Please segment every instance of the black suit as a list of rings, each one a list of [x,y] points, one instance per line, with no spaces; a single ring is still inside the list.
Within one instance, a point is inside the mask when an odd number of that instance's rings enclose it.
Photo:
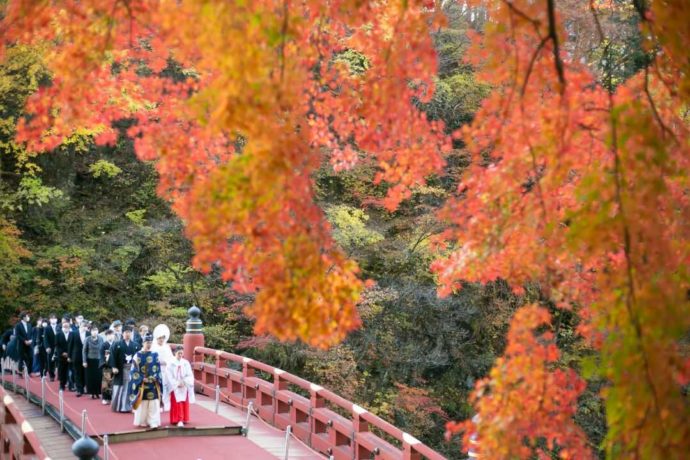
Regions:
[[[56,340],[56,333],[58,334],[62,333],[60,325],[55,324],[55,331],[53,331],[53,326],[49,324],[45,329],[44,333],[43,342],[44,347],[46,351],[46,364],[47,370],[52,381],[55,377],[55,366],[56,358],[54,361],[54,356],[60,356],[55,354]]]
[[[79,331],[72,331],[69,337],[68,352],[72,371],[78,394],[83,394],[85,381],[85,373],[83,365],[83,342]]]
[[[138,349],[141,349],[143,344],[143,338],[142,338],[140,333],[136,330],[134,330],[132,336],[132,341],[137,345]]]
[[[60,389],[64,390],[68,380],[68,376],[69,364],[68,360],[69,354],[69,334],[66,339],[64,332],[60,329],[55,338],[55,344],[54,355],[56,358],[58,370],[58,376],[60,384]]]
[[[33,328],[31,324],[21,321],[15,325],[15,335],[17,338],[17,349],[19,358],[18,369],[21,373],[25,364],[27,367],[27,371],[31,373],[33,348],[31,342],[33,334]],[[28,340],[30,343],[26,343]]]

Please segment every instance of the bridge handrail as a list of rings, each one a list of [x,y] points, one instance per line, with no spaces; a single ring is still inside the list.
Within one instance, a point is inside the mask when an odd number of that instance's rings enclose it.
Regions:
[[[13,458],[27,458],[36,457],[42,459],[48,459],[48,457],[31,425],[24,417],[20,409],[17,408],[12,397],[0,385],[0,412],[1,418],[0,423],[4,426],[0,435],[0,442],[9,445],[10,456]],[[13,425],[17,426],[18,430],[11,430],[4,428]]]
[[[257,405],[258,415],[265,421],[282,429],[299,419],[294,411],[302,410],[302,419],[308,410],[309,431],[299,431],[293,426],[293,432],[313,448],[336,458],[368,458],[373,454],[378,454],[377,458],[391,458],[441,460],[445,458],[412,436],[365,409],[322,387],[283,370],[259,361],[229,352],[203,347],[195,347],[193,353],[193,366],[196,378],[204,388],[211,381],[216,385],[220,384],[219,376],[225,379],[225,385],[220,385],[220,391],[228,399],[244,407],[249,399]],[[294,385],[311,395],[306,408],[297,409],[289,394],[287,384]],[[345,424],[318,413],[314,410],[327,409],[324,400],[351,415]],[[233,381],[231,372],[226,366],[229,361],[243,366],[241,376],[238,381],[236,374],[234,383],[240,385],[239,391],[228,391]],[[401,443],[402,449],[392,445],[379,436],[369,431],[369,426],[374,427]],[[286,402],[290,407],[289,416],[279,411],[278,402]],[[273,383],[255,375],[255,371],[263,372],[273,377]],[[248,378],[252,378],[253,386],[248,386]],[[262,404],[262,400],[268,400],[271,404]],[[346,445],[342,439],[350,439]],[[207,362],[208,357],[212,359],[212,363]]]

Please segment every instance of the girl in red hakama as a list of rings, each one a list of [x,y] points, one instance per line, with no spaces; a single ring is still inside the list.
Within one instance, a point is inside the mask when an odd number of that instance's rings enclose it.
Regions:
[[[194,385],[194,378],[189,361],[183,358],[183,348],[179,345],[175,351],[175,355],[173,360],[167,364],[166,370],[168,379],[170,403],[170,423],[179,427],[183,427],[190,419],[190,404],[195,402]]]

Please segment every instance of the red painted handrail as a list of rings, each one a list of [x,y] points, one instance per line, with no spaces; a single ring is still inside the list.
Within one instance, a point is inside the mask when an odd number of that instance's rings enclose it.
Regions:
[[[363,408],[319,386],[294,375],[264,363],[235,354],[203,347],[195,347],[192,364],[198,391],[209,394],[218,386],[223,400],[246,408],[251,403],[259,416],[265,421],[283,430],[289,425],[294,435],[312,448],[327,455],[331,455],[337,460],[368,459],[373,458],[394,460],[441,460],[445,458],[410,435]],[[372,427],[384,433],[393,443],[370,431]],[[256,375],[257,370],[271,376],[272,382]],[[230,362],[239,364],[242,370],[233,370],[226,365]],[[304,395],[291,391],[289,385],[299,388]],[[329,405],[340,412],[330,409]]]
[[[12,460],[27,459],[45,459],[49,458],[41,445],[37,436],[32,427],[24,417],[20,410],[16,406],[12,397],[0,386],[0,458]]]

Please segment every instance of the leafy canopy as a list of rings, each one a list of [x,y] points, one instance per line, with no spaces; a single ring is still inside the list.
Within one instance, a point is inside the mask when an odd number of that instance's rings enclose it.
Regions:
[[[78,130],[91,130],[98,144],[111,144],[123,133],[112,123],[125,119],[134,121],[125,134],[134,138],[137,155],[144,160],[155,160],[160,177],[159,193],[171,200],[195,249],[194,266],[207,272],[220,265],[224,278],[240,291],[257,293],[255,302],[246,311],[256,317],[256,331],[324,346],[337,342],[360,323],[355,306],[363,286],[356,265],[334,244],[329,223],[314,201],[313,172],[328,160],[337,170],[350,168],[363,160],[378,169],[376,181],[390,184],[383,204],[392,210],[429,174],[441,170],[447,141],[440,123],[427,120],[413,104],[413,100],[426,100],[432,94],[436,63],[428,27],[443,16],[425,8],[427,2],[362,2],[357,0],[292,2],[262,1],[247,2],[147,0],[122,2],[110,0],[18,1],[7,2],[3,27],[4,46],[19,42],[45,47],[45,58],[54,74],[52,84],[41,88],[28,102],[29,117],[20,122],[18,138],[34,151],[52,150]]]

